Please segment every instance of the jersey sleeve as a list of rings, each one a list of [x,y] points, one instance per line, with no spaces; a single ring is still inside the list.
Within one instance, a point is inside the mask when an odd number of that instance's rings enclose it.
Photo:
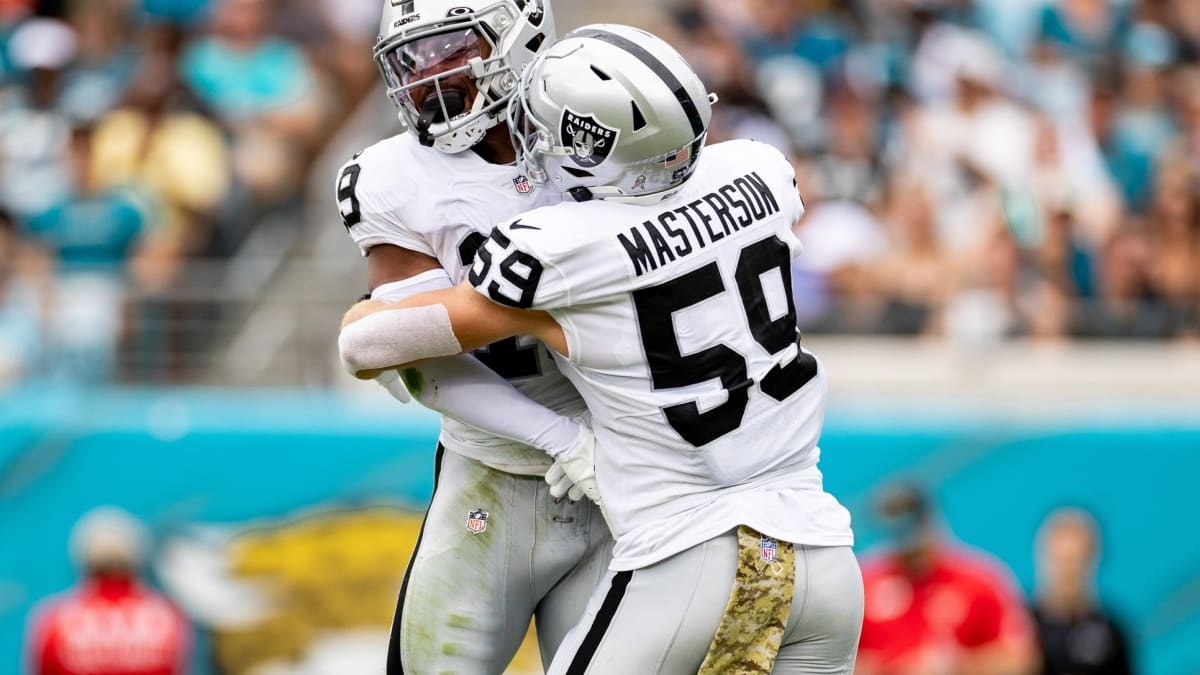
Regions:
[[[793,260],[801,255],[804,249],[802,243],[795,235],[794,226],[805,213],[805,207],[798,189],[794,167],[789,159],[775,147],[756,141],[745,140],[732,142],[746,144],[738,151],[749,157],[752,166],[778,198],[780,209],[783,216],[780,220],[777,234],[788,244]]]
[[[364,257],[374,245],[392,245],[436,257],[432,244],[421,237],[405,222],[404,214],[414,198],[415,184],[398,177],[369,150],[355,156],[338,171],[335,187],[335,198],[344,225],[351,238],[359,247]]]
[[[779,186],[774,190],[781,195],[780,207],[793,224],[801,218],[805,212],[805,207],[798,188],[794,167],[789,159],[775,147],[756,141],[743,141],[747,146],[747,152],[753,154],[755,166],[761,167],[762,175],[772,187]]]

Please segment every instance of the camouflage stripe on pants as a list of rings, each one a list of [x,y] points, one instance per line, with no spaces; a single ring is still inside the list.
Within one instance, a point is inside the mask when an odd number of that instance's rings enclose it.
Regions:
[[[795,582],[795,552],[792,544],[774,540],[746,526],[738,529],[739,557],[737,573],[726,610],[698,675],[721,675],[771,673],[781,644],[792,604]]]

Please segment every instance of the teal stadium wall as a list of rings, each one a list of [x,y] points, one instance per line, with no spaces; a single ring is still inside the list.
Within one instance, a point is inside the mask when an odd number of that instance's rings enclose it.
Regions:
[[[74,578],[67,552],[67,533],[80,515],[98,504],[116,504],[143,518],[159,537],[194,523],[234,523],[284,517],[321,505],[404,504],[420,511],[432,488],[432,452],[438,420],[418,408],[361,402],[332,394],[289,391],[91,391],[32,387],[0,395],[0,664],[18,664],[23,627],[35,600],[67,588]],[[1041,518],[1056,505],[1079,504],[1096,513],[1106,535],[1099,587],[1105,600],[1135,634],[1141,671],[1150,675],[1191,675],[1200,672],[1200,491],[1200,421],[1184,417],[1178,422],[1114,415],[1069,421],[1022,422],[910,403],[885,407],[843,404],[830,410],[822,445],[827,486],[855,512],[859,550],[869,550],[880,539],[866,512],[874,489],[891,477],[915,477],[932,486],[955,536],[1006,561],[1028,592],[1033,582],[1032,541]]]

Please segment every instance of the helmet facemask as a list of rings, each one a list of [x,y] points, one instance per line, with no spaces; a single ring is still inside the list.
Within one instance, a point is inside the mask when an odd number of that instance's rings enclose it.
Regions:
[[[449,10],[451,15],[435,23],[422,22],[380,41],[375,51],[375,59],[388,86],[387,94],[399,110],[401,118],[423,145],[449,153],[458,153],[470,148],[482,140],[488,131],[502,122],[503,112],[516,89],[519,69],[529,59],[520,54],[543,40],[529,41],[529,33],[542,34],[554,31],[538,2],[518,3],[513,0],[502,0],[477,11],[462,7]],[[524,38],[527,44],[516,44]]]
[[[511,104],[507,111],[507,122],[520,171],[536,184],[544,184],[550,179],[545,160],[549,157],[568,157],[574,153],[573,148],[554,144],[555,135],[547,124],[538,119],[530,107],[529,90],[533,83],[533,77],[542,59],[539,58],[527,68],[520,81]]]

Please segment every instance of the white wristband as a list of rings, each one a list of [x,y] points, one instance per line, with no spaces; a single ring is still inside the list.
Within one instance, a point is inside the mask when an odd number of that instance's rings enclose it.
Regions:
[[[448,312],[442,304],[428,306],[381,311],[354,322],[342,329],[338,342],[340,356],[347,371],[356,376],[361,372],[396,367],[421,360],[458,354],[463,350],[453,331]]]

